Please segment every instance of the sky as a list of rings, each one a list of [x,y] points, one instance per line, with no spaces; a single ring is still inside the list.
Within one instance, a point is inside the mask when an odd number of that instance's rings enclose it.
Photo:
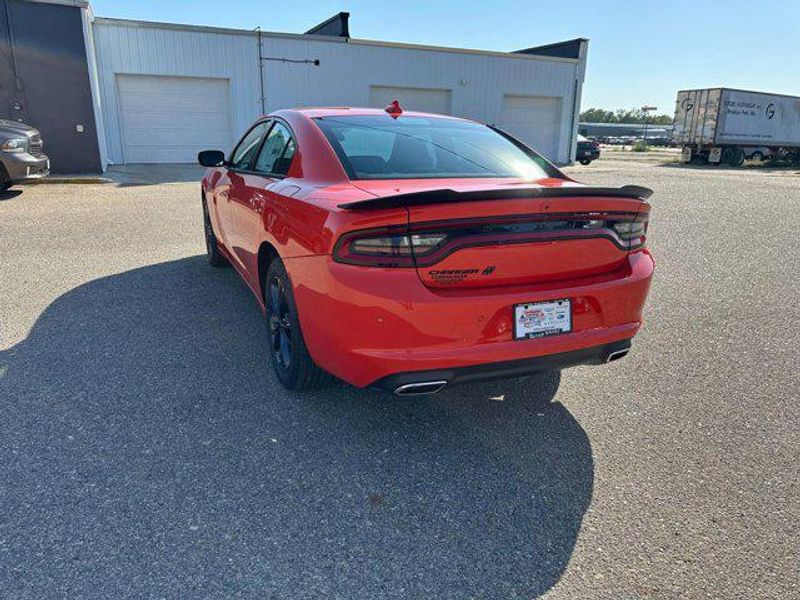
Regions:
[[[619,1],[463,0],[301,0],[297,2],[272,2],[261,0],[92,0],[93,11],[99,16],[251,29],[259,25],[266,31],[300,33],[340,11],[350,11],[350,34],[355,38],[500,51],[508,51],[581,37],[590,39],[582,108],[616,109],[655,105],[660,113],[672,114],[677,90],[721,86],[800,96],[800,3],[796,0],[721,0]]]

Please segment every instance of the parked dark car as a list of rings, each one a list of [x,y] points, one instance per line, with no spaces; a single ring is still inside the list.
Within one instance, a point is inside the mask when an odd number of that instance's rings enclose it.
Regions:
[[[647,136],[644,140],[647,145],[655,146],[660,147],[667,147],[670,142],[670,138],[665,135],[655,135],[651,136]]]
[[[577,140],[577,144],[576,159],[583,165],[589,165],[594,160],[598,159],[600,155],[600,146],[598,142],[590,140],[578,133]]]
[[[49,172],[49,160],[43,151],[43,143],[39,131],[28,125],[14,121],[0,120],[0,192],[6,191],[14,184],[24,180],[45,177]]]

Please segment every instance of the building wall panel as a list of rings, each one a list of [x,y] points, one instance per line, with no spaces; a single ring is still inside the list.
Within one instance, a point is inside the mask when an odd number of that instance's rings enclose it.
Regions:
[[[262,38],[262,54],[270,59],[320,60],[319,66],[274,60],[263,61],[267,112],[282,108],[306,106],[369,106],[371,86],[451,89],[452,114],[495,124],[500,123],[505,95],[559,98],[562,109],[559,116],[557,150],[551,159],[561,163],[569,161],[572,130],[575,123],[573,102],[579,63],[568,60],[402,46],[319,36],[264,34]],[[93,25],[109,158],[112,163],[122,161],[118,93],[114,85],[116,73],[224,78],[230,81],[233,137],[237,137],[261,112],[257,36],[253,33],[98,19]]]
[[[0,1],[0,118],[26,122],[40,130],[44,143],[44,151],[49,156],[51,173],[94,173],[100,171],[101,165],[83,26],[82,7],[7,0],[5,9]]]

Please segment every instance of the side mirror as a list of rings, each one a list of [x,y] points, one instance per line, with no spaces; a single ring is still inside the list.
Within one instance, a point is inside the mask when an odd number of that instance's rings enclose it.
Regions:
[[[225,156],[223,152],[218,150],[205,150],[198,153],[198,160],[199,164],[205,167],[215,167],[225,165]]]

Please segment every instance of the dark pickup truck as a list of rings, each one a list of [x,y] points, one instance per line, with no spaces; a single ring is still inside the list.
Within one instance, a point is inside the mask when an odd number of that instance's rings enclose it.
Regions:
[[[593,160],[597,160],[600,155],[600,150],[599,143],[593,140],[590,140],[579,134],[577,137],[576,159],[583,165],[589,165]]]
[[[14,121],[0,120],[0,193],[7,190],[14,184],[29,179],[45,177],[49,172],[49,160],[43,151],[43,143],[39,131],[28,125]]]

